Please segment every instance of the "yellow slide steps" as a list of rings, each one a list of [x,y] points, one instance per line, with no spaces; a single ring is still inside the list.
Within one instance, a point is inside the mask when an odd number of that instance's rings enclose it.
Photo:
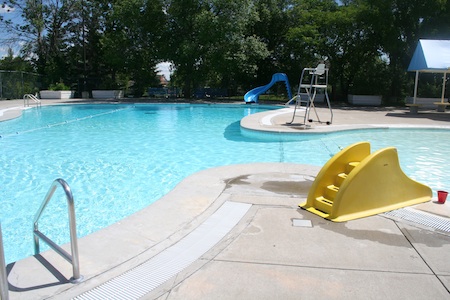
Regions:
[[[429,187],[411,179],[401,170],[396,148],[390,147],[379,150],[371,154],[369,142],[360,142],[347,147],[330,159],[321,169],[312,185],[308,195],[307,201],[299,206],[317,215],[335,222],[342,222],[377,214],[428,201],[432,198],[432,191]]]

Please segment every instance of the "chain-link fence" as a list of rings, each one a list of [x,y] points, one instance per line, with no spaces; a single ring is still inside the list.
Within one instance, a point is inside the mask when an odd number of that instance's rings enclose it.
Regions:
[[[40,89],[41,85],[41,75],[34,73],[25,72],[19,71],[10,71],[0,70],[0,99],[22,99],[25,94],[33,94],[37,93]]]

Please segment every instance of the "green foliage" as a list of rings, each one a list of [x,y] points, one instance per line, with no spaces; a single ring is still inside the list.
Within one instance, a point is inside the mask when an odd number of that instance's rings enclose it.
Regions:
[[[20,56],[15,56],[13,51],[10,47],[8,50],[8,55],[1,59],[0,60],[0,70],[19,71],[34,72],[33,67],[30,61]]]
[[[442,90],[443,74],[427,73],[422,73],[419,80],[420,84],[418,86],[418,97],[433,98],[441,98],[442,94]],[[448,91],[446,91],[446,94],[448,94]],[[444,98],[448,98],[448,95],[447,97]]]
[[[389,88],[389,77],[385,75],[389,74],[387,63],[380,58],[375,57],[375,60],[368,60],[362,63],[359,67],[355,74],[354,79],[349,89],[349,94],[364,95],[387,95]]]
[[[63,91],[70,90],[70,87],[61,82],[56,82],[58,83],[52,84],[49,85],[49,90],[56,91]]]
[[[171,85],[183,88],[185,97],[189,97],[195,88],[208,86],[228,89],[232,93],[243,93],[250,88],[265,83],[275,72],[285,72],[293,81],[297,80],[303,67],[313,67],[320,61],[326,61],[330,68],[329,82],[332,86],[332,99],[340,101],[349,93],[372,93],[400,99],[411,92],[412,77],[405,72],[419,38],[448,38],[450,33],[450,1],[441,0],[259,0],[85,0],[43,1],[11,0],[4,3],[22,14],[24,21],[18,23],[2,18],[0,23],[24,45],[19,56],[9,55],[0,61],[0,69],[37,72],[43,75],[45,85],[59,81],[78,87],[78,92],[96,88],[133,89],[134,96],[140,96],[150,86],[157,84],[155,66],[159,61],[173,62],[175,72],[171,79]],[[424,93],[435,94],[438,83],[431,81],[424,85]]]
[[[164,34],[164,26],[154,26],[158,24],[164,25],[165,21],[165,16],[162,9],[162,2],[153,0],[121,0],[110,3],[107,14],[105,18],[105,34],[99,39],[102,46],[102,57],[110,78],[117,85],[126,88],[128,83],[120,82],[118,77],[126,77],[133,81],[134,95],[141,96],[155,77],[155,66],[159,59],[157,50],[161,48],[162,39]]]
[[[259,60],[268,56],[267,47],[260,38],[249,33],[248,28],[258,18],[251,0],[218,0],[200,1],[172,0],[167,3],[169,39],[167,53],[169,58],[174,64],[176,71],[175,80],[183,85],[185,96],[190,96],[191,92],[194,87],[210,86],[215,87],[225,87],[236,90],[240,79],[256,76]]]
[[[24,94],[34,94],[39,91],[39,86],[38,82],[40,78],[39,79],[39,75],[32,73],[20,71],[10,71],[0,70],[0,87],[1,85],[0,94],[0,99],[18,99],[22,98]]]

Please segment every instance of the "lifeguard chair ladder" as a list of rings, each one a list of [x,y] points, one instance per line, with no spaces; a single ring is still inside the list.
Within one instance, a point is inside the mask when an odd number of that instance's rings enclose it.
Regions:
[[[333,115],[327,91],[328,83],[328,73],[329,69],[325,67],[325,64],[320,64],[315,68],[304,68],[302,71],[297,94],[294,98],[295,98],[295,105],[292,120],[286,124],[291,124],[294,122],[298,108],[301,108],[303,102],[305,105],[305,111],[303,125],[307,125],[306,120],[313,122],[314,120],[310,118],[310,112],[313,108],[318,123],[322,123],[331,124],[333,119]],[[329,121],[322,122],[319,117],[314,102],[316,98],[318,90],[323,90],[326,103],[330,112],[330,117]],[[294,99],[292,99],[288,102],[292,102]]]

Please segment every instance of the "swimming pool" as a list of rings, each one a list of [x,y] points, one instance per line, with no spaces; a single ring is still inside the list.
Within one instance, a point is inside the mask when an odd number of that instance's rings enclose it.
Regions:
[[[83,236],[105,227],[149,205],[167,193],[186,176],[203,169],[224,165],[257,162],[290,162],[316,165],[321,166],[343,147],[358,141],[367,140],[371,142],[373,150],[391,146],[398,148],[402,168],[411,177],[429,185],[435,190],[448,187],[446,183],[450,170],[446,165],[450,149],[444,144],[435,141],[450,139],[450,132],[443,130],[427,130],[425,135],[421,129],[381,129],[352,131],[341,133],[315,135],[313,138],[285,139],[283,135],[275,136],[273,140],[259,139],[257,135],[250,137],[242,134],[238,121],[245,116],[270,109],[275,107],[234,105],[148,104],[132,105],[113,104],[109,105],[62,105],[26,110],[21,118],[0,123],[0,164],[2,171],[0,178],[0,211],[7,263],[32,254],[32,219],[53,180],[60,177],[68,182],[74,194],[76,205],[78,235]],[[54,201],[50,202],[39,228],[60,244],[68,241],[66,201]]]

